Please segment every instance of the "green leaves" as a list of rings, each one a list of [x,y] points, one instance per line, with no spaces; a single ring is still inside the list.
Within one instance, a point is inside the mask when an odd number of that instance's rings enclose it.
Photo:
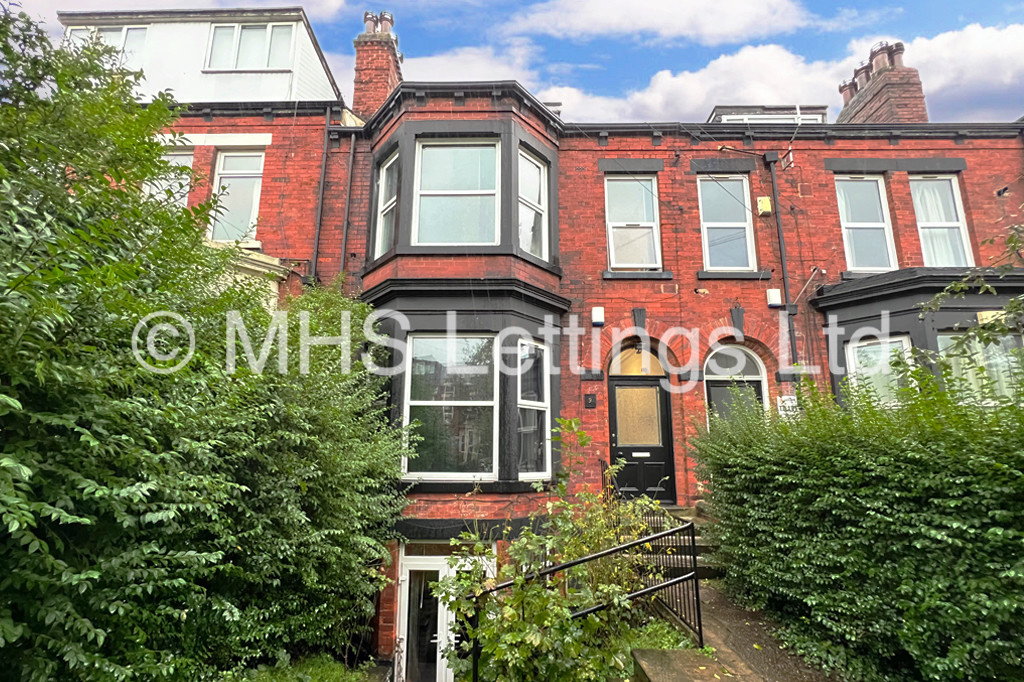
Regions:
[[[938,378],[924,367],[908,371],[896,405],[885,405],[869,392],[851,390],[843,407],[808,383],[800,391],[801,416],[787,420],[758,410],[737,410],[728,422],[716,420],[693,444],[719,522],[710,527],[728,569],[728,584],[744,599],[775,614],[786,625],[785,639],[797,650],[858,680],[999,680],[1024,678],[1024,577],[1020,572],[1024,533],[1024,404],[1020,400],[974,401],[970,394],[941,389]]]
[[[311,363],[311,373],[227,374],[224,367],[226,311],[239,310],[252,334],[266,334],[265,288],[235,276],[238,252],[203,245],[211,203],[183,209],[165,194],[150,195],[147,186],[198,181],[163,161],[162,132],[174,123],[176,105],[164,94],[143,108],[132,97],[139,77],[117,69],[114,51],[98,43],[58,50],[36,23],[5,10],[0,15],[0,360],[0,655],[4,679],[35,680],[212,679],[227,671],[296,651],[348,656],[371,619],[394,522],[405,503],[397,485],[404,448],[401,431],[390,428],[381,405],[382,383],[361,369],[343,376],[329,349]],[[179,313],[197,329],[195,358],[179,372],[162,377],[143,370],[132,357],[131,332],[143,316],[162,309]],[[310,327],[334,332],[343,312],[360,328],[369,310],[331,286],[291,303],[293,311],[310,310]]]

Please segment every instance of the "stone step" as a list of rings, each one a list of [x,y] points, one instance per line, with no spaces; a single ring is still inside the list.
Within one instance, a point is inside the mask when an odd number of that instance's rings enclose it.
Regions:
[[[735,678],[733,674],[724,666],[697,649],[669,650],[639,649],[632,652],[635,664],[633,682],[712,682],[719,680]]]

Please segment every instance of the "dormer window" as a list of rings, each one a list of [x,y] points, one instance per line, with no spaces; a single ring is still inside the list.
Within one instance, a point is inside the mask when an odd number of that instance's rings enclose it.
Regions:
[[[293,24],[233,24],[213,26],[206,68],[213,70],[273,70],[290,69],[292,64],[292,48]]]
[[[121,51],[123,55],[123,66],[127,69],[135,71],[141,70],[143,54],[147,30],[146,26],[102,26],[100,27],[74,27],[69,29],[67,34],[71,41],[81,44],[89,40],[92,35],[98,36],[105,44]]]

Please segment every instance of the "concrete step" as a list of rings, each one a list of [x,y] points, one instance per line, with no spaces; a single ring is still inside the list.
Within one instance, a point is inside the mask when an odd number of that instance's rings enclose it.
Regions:
[[[667,650],[633,650],[634,668],[633,682],[713,682],[736,677],[727,668],[697,649]]]

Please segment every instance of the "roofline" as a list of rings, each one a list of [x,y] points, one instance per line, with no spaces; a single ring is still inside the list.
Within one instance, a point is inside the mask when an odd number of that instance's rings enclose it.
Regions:
[[[291,18],[301,21],[305,28],[336,97],[343,103],[341,92],[305,12],[301,5],[290,7],[202,9],[178,9],[127,11],[123,10],[109,11],[90,11],[86,10],[58,11],[57,15],[60,22],[65,27],[79,24],[92,25],[110,25],[137,22],[186,22],[196,20],[220,19]]]
[[[533,109],[561,136],[632,135],[649,135],[656,132],[666,135],[686,135],[697,141],[711,141],[744,139],[757,140],[798,139],[811,140],[895,138],[941,138],[956,139],[979,138],[1013,138],[1024,134],[1024,121],[1008,122],[979,122],[904,124],[794,124],[770,123],[766,124],[678,122],[582,122],[564,121],[519,82],[514,80],[472,81],[432,82],[403,81],[396,87],[374,115],[366,123],[366,132],[372,132],[391,116],[396,105],[405,96],[425,95],[482,94],[514,94]]]
[[[177,103],[183,108],[182,115],[187,116],[220,115],[225,114],[231,115],[241,113],[254,114],[273,114],[278,113],[292,115],[298,112],[308,112],[322,115],[327,107],[341,109],[345,108],[341,99],[335,100],[270,101],[260,102],[245,101],[205,102]]]
[[[715,104],[704,123],[710,123],[715,116],[719,109],[783,109],[792,110],[793,115],[797,114],[796,109],[823,110],[827,118],[828,106],[823,104],[781,104],[777,105],[759,104]],[[757,123],[757,125],[763,125],[763,123]]]
[[[1024,286],[1024,269],[1016,268],[1009,271],[1002,271],[997,268],[950,268],[915,267],[900,269],[894,273],[882,273],[882,282],[872,282],[870,277],[823,286],[809,299],[814,308],[824,312],[837,308],[849,307],[869,300],[890,298],[922,291],[938,292],[969,275],[982,274],[993,287],[1005,286],[1014,289]],[[971,284],[972,289],[978,288]]]

